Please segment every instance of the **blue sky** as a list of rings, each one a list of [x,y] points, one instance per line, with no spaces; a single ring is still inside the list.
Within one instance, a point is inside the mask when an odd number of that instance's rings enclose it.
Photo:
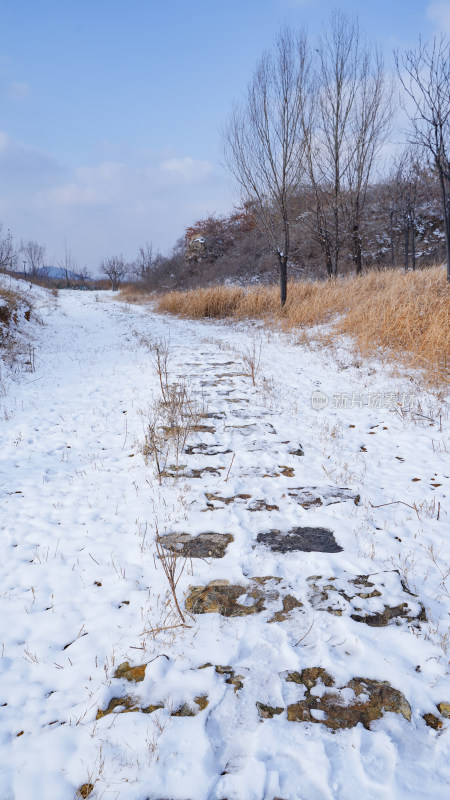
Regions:
[[[227,118],[233,99],[241,96],[262,51],[270,46],[280,26],[304,27],[313,38],[338,4],[324,0],[190,0],[79,0],[75,3],[64,0],[0,0],[0,220],[17,238],[34,239],[47,246],[48,260],[55,264],[62,256],[66,240],[78,262],[95,273],[100,257],[120,252],[129,260],[147,240],[166,253],[189,224],[199,217],[230,210],[236,197],[232,183],[221,166],[220,128]],[[415,0],[378,0],[369,4],[353,1],[339,4],[340,8],[358,15],[362,30],[383,49],[388,70],[393,68],[392,49],[414,46],[420,33],[426,38],[440,30],[450,32],[450,1],[422,2]]]

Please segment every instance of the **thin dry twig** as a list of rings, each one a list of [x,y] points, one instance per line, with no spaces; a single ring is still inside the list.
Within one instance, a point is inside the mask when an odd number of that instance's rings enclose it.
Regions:
[[[415,511],[419,519],[420,517],[417,507],[414,504],[413,506],[403,501],[398,500],[400,501],[394,501],[377,505],[372,504],[369,500],[370,507],[374,508],[378,508],[391,505],[398,504],[402,504]]]
[[[230,473],[234,460],[235,456],[235,452],[233,452],[232,458],[228,469],[227,476],[226,474],[225,482],[227,482],[229,477]]]
[[[148,630],[144,630],[140,635],[141,636],[148,634],[157,633],[175,628],[182,627],[193,627],[188,625],[184,622],[178,623],[173,625],[167,626],[163,626]],[[142,649],[140,648],[132,648],[135,649]]]
[[[297,641],[295,646],[296,646],[302,642],[308,635],[312,629],[314,625],[314,620],[313,620],[307,632],[301,638],[298,642]]]

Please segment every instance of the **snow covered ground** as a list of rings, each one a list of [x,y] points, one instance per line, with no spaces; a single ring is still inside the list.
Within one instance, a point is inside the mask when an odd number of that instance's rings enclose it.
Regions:
[[[380,363],[359,363],[344,344],[324,351],[254,325],[186,321],[155,315],[148,308],[124,306],[110,294],[61,292],[57,301],[33,286],[34,307],[44,324],[31,326],[35,371],[24,368],[20,376],[2,372],[0,495],[0,800],[72,800],[75,796],[127,800],[315,800],[446,798],[450,797],[450,681],[449,669],[450,559],[450,447],[448,409],[443,399],[426,393],[415,376],[392,377]],[[151,452],[145,461],[141,450],[160,390],[150,348],[155,340],[170,344],[169,382],[184,384],[203,409],[202,425],[190,434],[179,463],[166,465],[167,476],[158,480]],[[181,626],[155,546],[156,528],[160,535],[214,533],[207,554],[185,535],[191,558],[179,557],[177,595],[188,626]],[[255,361],[255,385],[249,374],[249,361]]]

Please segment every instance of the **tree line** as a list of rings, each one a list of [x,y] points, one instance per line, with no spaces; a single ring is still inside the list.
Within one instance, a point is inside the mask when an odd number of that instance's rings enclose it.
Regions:
[[[286,301],[287,269],[293,250],[293,230],[302,215],[311,237],[319,247],[327,275],[332,279],[340,272],[342,264],[351,261],[357,275],[362,272],[364,251],[368,249],[369,216],[377,177],[379,191],[383,169],[383,153],[393,130],[396,94],[393,80],[387,76],[380,51],[362,38],[357,20],[337,10],[324,33],[311,46],[305,34],[285,29],[279,34],[271,51],[264,53],[254,72],[244,99],[235,105],[223,133],[225,158],[229,170],[240,188],[241,197],[278,261],[282,305]],[[450,168],[449,164],[450,72],[450,48],[444,35],[427,44],[420,41],[417,49],[395,54],[402,104],[409,120],[408,147],[396,167],[397,200],[392,199],[390,213],[404,218],[405,252],[411,248],[411,264],[415,265],[417,188],[428,180],[437,184],[446,250],[448,276],[450,280]]]

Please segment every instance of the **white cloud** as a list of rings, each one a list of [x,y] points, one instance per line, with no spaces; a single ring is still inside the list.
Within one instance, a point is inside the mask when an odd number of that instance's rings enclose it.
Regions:
[[[175,179],[180,179],[186,183],[196,183],[202,181],[212,173],[212,165],[206,161],[195,161],[188,156],[183,158],[172,158],[161,163],[159,168],[163,173],[167,173],[175,177]]]
[[[77,205],[91,206],[93,205],[106,206],[114,204],[120,196],[129,178],[125,164],[110,162],[105,162],[96,167],[81,167],[74,170],[73,179],[66,183],[51,188],[41,196],[42,200],[47,203],[66,206]]]
[[[438,2],[431,3],[427,8],[427,16],[431,21],[435,23],[440,30],[445,33],[450,33],[450,0],[438,0]]]
[[[161,193],[188,185],[203,184],[213,173],[213,166],[208,161],[196,161],[188,156],[183,158],[174,158],[157,163],[143,165],[136,167],[120,162],[106,162],[94,167],[82,167],[75,169],[72,178],[69,182],[52,187],[43,196],[44,201],[57,205],[113,206],[117,204],[140,203],[151,198],[156,190]]]
[[[233,206],[225,175],[209,161],[195,159],[190,156],[170,157],[147,153],[121,154],[121,160],[107,160],[92,166],[80,166],[70,169],[57,163],[50,155],[12,139],[8,134],[0,132],[0,221],[10,228],[16,238],[32,238],[46,245],[50,259],[57,261],[61,256],[66,238],[79,263],[94,272],[100,259],[108,253],[122,252],[126,258],[133,258],[141,244],[148,240],[165,252],[194,220],[215,212],[223,213]]]

